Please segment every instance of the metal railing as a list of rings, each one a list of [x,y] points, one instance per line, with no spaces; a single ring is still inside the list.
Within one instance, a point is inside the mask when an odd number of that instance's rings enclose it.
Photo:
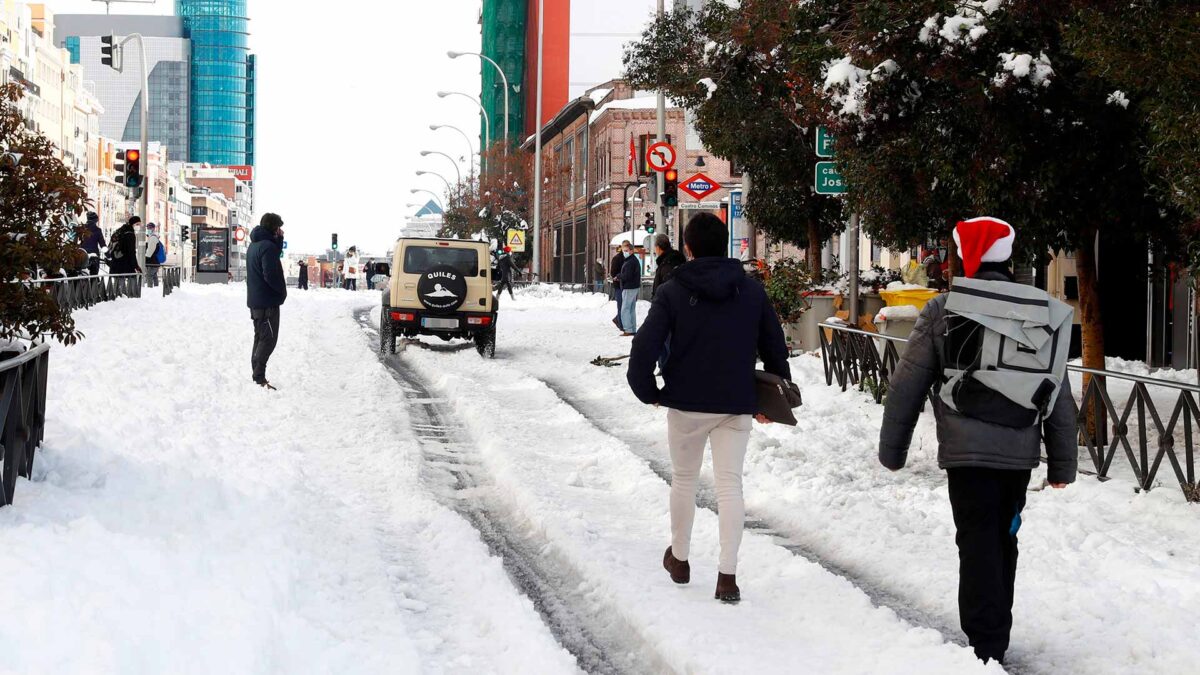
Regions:
[[[35,451],[43,439],[45,423],[46,390],[50,344],[41,343],[14,357],[0,361],[0,507],[12,503],[18,476],[31,477]]]
[[[142,297],[142,275],[137,273],[112,275],[86,276],[30,280],[22,282],[30,285],[44,288],[54,295],[57,304],[64,312],[90,308],[96,304],[124,297],[133,298]]]
[[[167,297],[176,289],[182,285],[182,268],[178,266],[160,266],[160,277],[163,288],[163,297]]]
[[[1200,386],[1131,374],[1069,366],[1069,372],[1088,377],[1081,398],[1073,400],[1080,444],[1087,449],[1096,477],[1108,481],[1118,449],[1122,450],[1139,490],[1150,491],[1165,460],[1169,464],[1184,496],[1189,502],[1200,502],[1200,489],[1196,476],[1196,427],[1200,422]],[[838,324],[821,323],[819,333],[826,385],[839,385],[844,391],[852,385],[871,392],[877,402],[883,402],[890,379],[901,359],[900,347],[909,341],[904,338],[877,334]],[[1110,381],[1131,384],[1130,392],[1118,408],[1107,387]],[[1164,406],[1151,395],[1151,386],[1169,391],[1169,406]],[[1172,411],[1168,418],[1160,414],[1159,409]]]

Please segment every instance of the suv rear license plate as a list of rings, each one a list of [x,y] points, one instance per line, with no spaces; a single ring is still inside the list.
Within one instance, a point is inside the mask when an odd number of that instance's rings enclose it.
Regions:
[[[458,319],[444,318],[432,318],[426,317],[422,319],[422,326],[426,328],[442,330],[455,330],[459,328],[460,324]]]

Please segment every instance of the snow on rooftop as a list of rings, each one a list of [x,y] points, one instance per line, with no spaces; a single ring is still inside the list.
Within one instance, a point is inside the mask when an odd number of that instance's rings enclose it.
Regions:
[[[657,96],[645,96],[627,99],[623,99],[611,101],[596,109],[590,116],[590,121],[595,122],[605,112],[611,110],[637,110],[656,109],[657,105]],[[671,107],[669,103],[667,107]]]

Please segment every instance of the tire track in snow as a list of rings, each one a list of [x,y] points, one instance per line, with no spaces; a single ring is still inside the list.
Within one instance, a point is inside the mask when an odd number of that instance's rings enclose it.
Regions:
[[[937,631],[946,641],[969,648],[966,638],[959,629],[941,617],[920,610],[902,596],[875,582],[866,579],[840,564],[829,559],[802,541],[798,535],[786,533],[786,528],[777,526],[747,509],[745,526],[747,530],[772,537],[778,545],[799,557],[803,558],[848,581],[867,595],[875,606],[888,608],[907,623]],[[642,440],[621,432],[618,425],[611,424],[612,420],[597,411],[568,390],[568,386],[520,368],[522,373],[541,382],[583,417],[597,430],[621,442],[632,453],[647,463],[648,467],[668,485],[672,482],[670,462],[658,454],[641,449],[644,444]],[[697,505],[714,513],[718,510],[715,489],[706,477],[702,476],[697,492]],[[1005,665],[1005,671],[1017,675],[1038,672],[1016,654],[1010,654]]]
[[[403,363],[402,354],[380,356],[382,361],[402,389],[410,410],[411,426],[422,450],[422,479],[431,486],[436,497],[475,527],[493,555],[499,556],[514,585],[529,598],[552,634],[575,658],[582,671],[606,675],[645,672],[671,672],[665,662],[605,600],[592,594],[594,587],[567,562],[548,548],[548,542],[503,503],[487,476],[479,457],[462,425],[457,423],[449,401],[433,396],[424,382]],[[357,310],[353,316],[367,334],[373,351],[378,351],[378,331],[370,324],[369,309]],[[446,350],[448,345],[434,345],[433,349]]]

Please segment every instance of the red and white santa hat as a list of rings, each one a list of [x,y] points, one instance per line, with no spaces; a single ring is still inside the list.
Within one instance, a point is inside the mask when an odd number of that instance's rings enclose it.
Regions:
[[[974,277],[982,263],[1007,261],[1012,257],[1015,229],[1005,221],[989,217],[979,217],[958,222],[953,232],[953,236],[967,277]]]

